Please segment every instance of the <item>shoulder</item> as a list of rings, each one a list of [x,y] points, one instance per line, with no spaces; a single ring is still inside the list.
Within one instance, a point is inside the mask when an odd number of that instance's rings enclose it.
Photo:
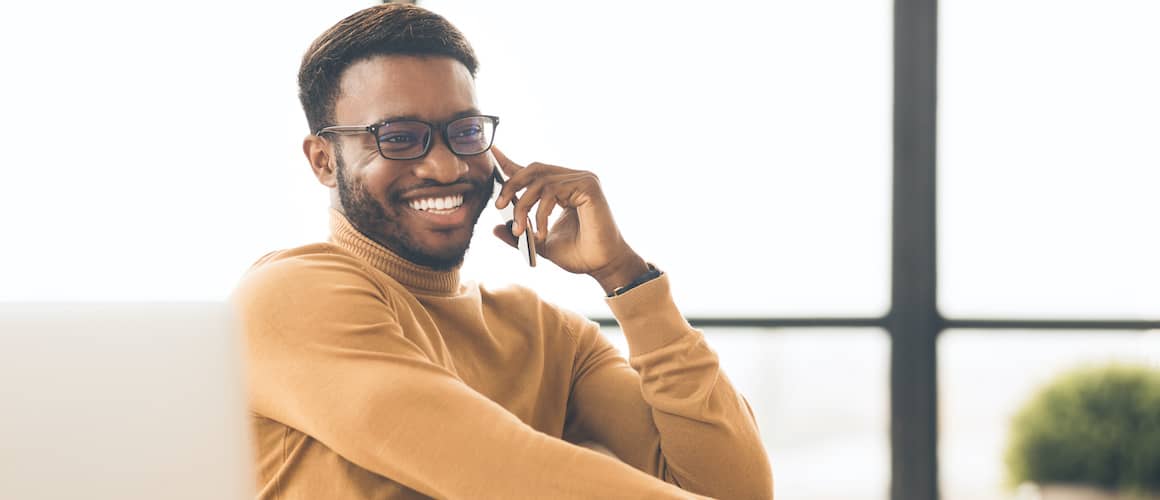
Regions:
[[[318,243],[295,248],[272,252],[258,259],[243,276],[235,292],[235,296],[257,293],[268,294],[289,294],[298,291],[312,291],[352,285],[373,288],[381,288],[367,264],[336,246],[326,243]]]
[[[321,243],[270,253],[259,259],[242,277],[230,300],[242,320],[250,326],[276,324],[285,329],[289,322],[339,321],[346,322],[361,316],[373,315],[363,320],[375,322],[384,321],[383,314],[394,316],[394,301],[382,282],[368,265],[356,257],[331,244]]]

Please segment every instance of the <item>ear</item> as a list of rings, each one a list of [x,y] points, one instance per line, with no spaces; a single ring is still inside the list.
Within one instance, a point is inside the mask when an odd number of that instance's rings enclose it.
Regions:
[[[332,156],[330,147],[326,140],[321,137],[312,134],[305,137],[303,141],[303,151],[311,167],[314,174],[320,183],[327,187],[334,188],[337,186],[337,163]]]

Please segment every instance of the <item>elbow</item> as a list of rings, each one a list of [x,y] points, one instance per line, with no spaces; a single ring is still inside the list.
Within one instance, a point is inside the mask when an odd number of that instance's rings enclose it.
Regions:
[[[730,495],[730,498],[736,498],[770,500],[774,499],[774,480],[771,467],[768,461],[763,455],[760,460],[755,460],[755,465],[746,477],[740,478],[737,491],[735,496]]]
[[[774,479],[771,465],[767,457],[763,456],[760,462],[762,466],[758,468],[758,477],[755,481],[756,488],[754,498],[763,498],[772,500],[775,496],[774,491]]]
[[[718,481],[712,484],[688,485],[675,481],[669,481],[679,486],[702,495],[723,500],[772,500],[774,496],[774,483],[772,473],[767,461],[755,461],[751,467],[739,467],[734,469],[735,473],[728,480],[723,476],[718,476]]]
[[[773,500],[775,496],[774,491],[774,479],[771,471],[767,469],[764,479],[763,487],[762,491],[764,496],[763,498],[767,498]]]
[[[738,453],[730,468],[736,472],[734,492],[725,498],[754,499],[770,500],[774,498],[774,479],[770,458],[758,440],[756,446],[748,447],[745,453]]]
[[[757,473],[745,480],[744,485],[738,489],[735,496],[729,496],[732,498],[762,500],[772,500],[774,497],[774,485],[772,473],[767,466],[764,470],[759,469]]]

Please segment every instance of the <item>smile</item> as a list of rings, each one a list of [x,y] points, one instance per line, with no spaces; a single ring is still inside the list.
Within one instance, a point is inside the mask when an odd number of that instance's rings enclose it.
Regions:
[[[417,211],[428,212],[435,214],[450,214],[463,205],[464,196],[461,194],[442,197],[422,198],[409,200],[409,204],[411,208]]]

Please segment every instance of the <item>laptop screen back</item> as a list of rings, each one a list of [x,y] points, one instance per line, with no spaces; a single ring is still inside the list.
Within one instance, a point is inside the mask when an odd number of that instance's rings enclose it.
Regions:
[[[238,499],[254,497],[240,352],[241,345],[226,304],[145,303],[89,304],[0,304],[0,499]]]

